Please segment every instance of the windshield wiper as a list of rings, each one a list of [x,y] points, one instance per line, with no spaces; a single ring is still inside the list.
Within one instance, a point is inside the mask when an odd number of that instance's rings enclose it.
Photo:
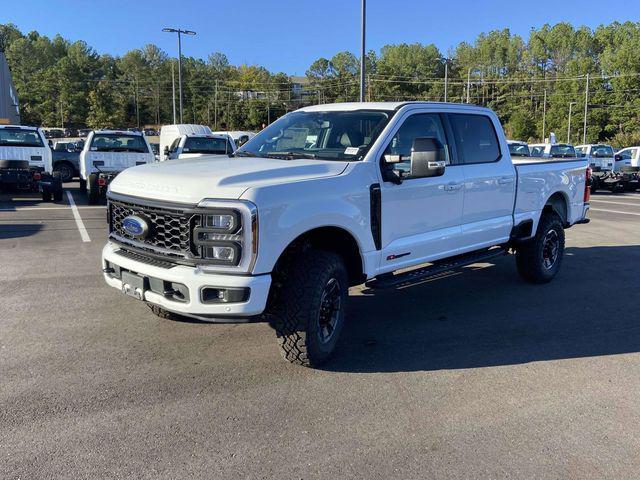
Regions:
[[[236,150],[235,152],[231,154],[231,156],[236,157],[260,157],[257,154],[247,151]]]
[[[287,159],[289,160],[297,158],[311,159],[315,159],[317,155],[309,153],[292,151],[286,151],[284,152],[268,152],[267,157]]]

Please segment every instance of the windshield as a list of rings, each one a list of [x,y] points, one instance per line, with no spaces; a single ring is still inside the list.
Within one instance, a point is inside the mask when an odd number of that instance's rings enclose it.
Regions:
[[[614,155],[613,149],[611,146],[605,145],[596,145],[598,146],[593,146],[592,149],[591,156],[596,158],[613,157]]]
[[[571,158],[576,157],[576,154],[573,145],[567,145],[559,144],[551,146],[550,153],[551,157],[556,158]]]
[[[42,141],[37,131],[17,128],[2,128],[0,131],[0,146],[25,147],[43,147]]]
[[[183,153],[204,154],[222,154],[231,153],[232,150],[227,139],[223,138],[201,137],[187,137],[182,151]]]
[[[509,149],[511,156],[527,157],[530,156],[529,148],[528,145],[524,144],[509,144]]]
[[[284,116],[260,132],[237,151],[236,156],[247,155],[288,159],[299,158],[309,158],[352,161],[361,160],[389,120],[394,112],[385,111],[360,110],[356,111],[310,112],[294,112]]]
[[[142,136],[138,135],[112,134],[103,134],[99,133],[94,135],[90,148],[91,151],[112,152],[126,152],[149,153],[145,142]]]

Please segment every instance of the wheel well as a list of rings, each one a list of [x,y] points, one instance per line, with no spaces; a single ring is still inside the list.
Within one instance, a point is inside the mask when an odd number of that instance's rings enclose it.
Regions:
[[[363,283],[366,279],[363,269],[363,264],[358,244],[354,237],[347,231],[339,227],[320,227],[304,233],[291,242],[280,256],[274,268],[274,272],[277,272],[287,265],[296,255],[303,254],[306,249],[312,248],[332,252],[341,256],[346,267],[350,285],[357,285]]]
[[[564,226],[568,226],[568,210],[567,201],[563,193],[559,192],[556,192],[548,199],[543,209],[543,213],[556,213],[560,218]]]

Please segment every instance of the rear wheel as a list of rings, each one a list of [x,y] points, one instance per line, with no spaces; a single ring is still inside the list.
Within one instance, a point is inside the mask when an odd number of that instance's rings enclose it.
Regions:
[[[44,187],[42,190],[42,201],[45,202],[50,202],[52,198],[52,194],[48,187]]]
[[[274,280],[277,284],[268,313],[271,324],[276,331],[278,341],[283,357],[292,363],[313,367],[318,366],[329,358],[336,347],[344,322],[348,288],[348,277],[341,257],[333,253],[315,250],[307,250],[291,261],[283,272],[279,272]]]
[[[80,178],[79,182],[79,186],[80,192],[85,193],[86,193],[87,187],[87,181],[81,178]]]
[[[97,204],[99,201],[100,193],[99,195],[98,176],[95,174],[91,174],[88,179],[87,184],[88,203],[91,205]]]
[[[535,237],[519,245],[516,251],[516,263],[519,274],[526,280],[532,283],[546,283],[551,281],[558,272],[563,259],[565,243],[565,237],[563,225],[558,215],[554,213],[545,213],[541,218]]]
[[[65,162],[60,162],[53,167],[53,173],[58,173],[62,182],[68,182],[72,180],[75,173],[73,167],[69,164]]]

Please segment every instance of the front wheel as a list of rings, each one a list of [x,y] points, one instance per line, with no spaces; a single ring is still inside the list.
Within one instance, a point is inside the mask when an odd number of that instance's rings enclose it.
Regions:
[[[277,275],[275,281],[277,285],[269,311],[270,322],[275,330],[282,355],[289,362],[311,367],[318,366],[328,359],[335,349],[344,323],[348,289],[348,279],[345,267],[341,257],[334,253],[309,249],[292,261],[285,270]]]
[[[554,213],[546,213],[541,217],[535,237],[519,245],[516,250],[516,263],[519,274],[526,280],[532,283],[548,283],[555,277],[558,272],[564,256],[565,238],[563,225],[558,215]]]

